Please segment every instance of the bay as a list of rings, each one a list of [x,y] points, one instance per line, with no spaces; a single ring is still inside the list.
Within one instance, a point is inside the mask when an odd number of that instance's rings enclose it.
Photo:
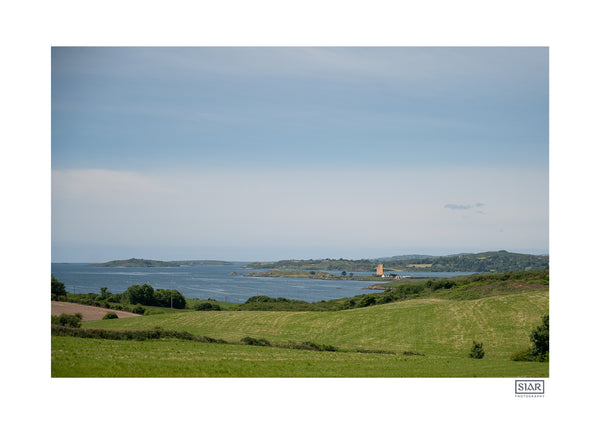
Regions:
[[[261,295],[308,301],[313,302],[353,296],[371,292],[363,288],[373,283],[368,281],[338,280],[324,280],[301,278],[247,277],[243,275],[231,275],[234,273],[245,274],[249,272],[259,272],[263,270],[241,268],[246,262],[237,262],[230,265],[203,265],[176,267],[130,267],[126,268],[92,267],[84,263],[51,263],[51,271],[55,278],[64,283],[67,291],[74,293],[100,293],[100,287],[106,287],[110,293],[121,293],[134,284],[148,284],[155,289],[175,289],[188,298],[205,299],[209,298],[227,302],[242,303],[252,296]],[[449,277],[472,274],[456,272],[406,272],[401,275],[416,277]],[[354,275],[372,276],[372,272],[354,272]],[[338,276],[342,271],[326,271]]]

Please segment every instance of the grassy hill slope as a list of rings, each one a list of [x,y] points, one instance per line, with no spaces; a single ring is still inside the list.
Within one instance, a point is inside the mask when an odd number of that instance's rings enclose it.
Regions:
[[[540,324],[542,315],[548,313],[549,299],[547,286],[541,284],[538,289],[512,293],[497,294],[470,300],[439,297],[418,298],[355,309],[323,312],[305,311],[235,311],[185,312],[81,323],[83,327],[122,330],[152,330],[158,327],[226,341],[233,344],[200,343],[196,341],[169,339],[137,341],[131,340],[103,340],[52,335],[52,377],[94,377],[103,376],[126,377],[443,377],[548,377],[549,363],[511,361],[510,355],[530,346],[529,335],[532,329]],[[307,341],[334,346],[338,351],[311,351],[274,347],[241,345],[240,340],[247,337],[267,340],[273,345],[284,345],[291,341],[299,344]],[[474,340],[483,343],[485,354],[483,359],[467,358]]]
[[[428,299],[418,299],[351,310],[331,312],[287,312],[241,311],[193,312],[148,316],[136,318],[83,323],[85,328],[134,329],[151,329],[157,326],[235,342],[246,336],[266,339],[272,342],[299,341],[312,341],[344,348],[378,349],[421,353],[430,357],[466,357],[474,339],[483,342],[487,357],[506,360],[516,351],[528,347],[530,330],[540,323],[541,316],[548,312],[548,290],[538,290],[521,293],[487,297],[474,300]]]

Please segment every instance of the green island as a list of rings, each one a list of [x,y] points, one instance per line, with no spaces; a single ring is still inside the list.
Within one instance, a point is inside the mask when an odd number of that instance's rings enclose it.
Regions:
[[[245,265],[244,268],[259,269],[267,269],[272,268],[293,270],[333,270],[359,272],[375,272],[378,264],[382,263],[386,271],[404,272],[415,271],[442,272],[504,272],[518,270],[537,270],[546,268],[549,264],[549,256],[514,253],[501,250],[496,252],[468,253],[455,255],[439,256],[412,255],[405,257],[401,256],[388,258],[352,260],[343,258],[335,259],[284,260],[275,262],[255,262]]]
[[[347,280],[370,281],[381,281],[383,277],[375,276],[354,276],[351,271],[349,274],[344,273],[343,275],[334,275],[328,272],[311,270],[284,270],[275,269],[259,272],[251,272],[243,275],[247,277],[272,277],[276,278],[280,277],[295,278],[306,278],[328,280]]]
[[[183,266],[206,265],[231,265],[231,262],[214,260],[190,260],[168,261],[142,259],[130,258],[132,259],[120,260],[116,260],[95,264],[89,264],[89,266],[100,267],[178,267]]]
[[[464,276],[457,278],[389,282],[379,291],[352,297],[312,303],[282,298],[255,296],[240,304],[185,298],[175,290],[153,289],[149,285],[133,286],[123,293],[111,294],[104,287],[99,294],[69,294],[62,283],[52,277],[52,300],[132,311],[141,315],[135,317],[84,321],[73,315],[51,317],[51,377],[504,377],[543,378],[549,375],[548,335],[549,331],[549,270],[544,269]]]

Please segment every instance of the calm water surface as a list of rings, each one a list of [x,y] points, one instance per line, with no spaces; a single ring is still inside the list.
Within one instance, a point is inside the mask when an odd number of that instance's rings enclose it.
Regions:
[[[178,290],[187,298],[205,299],[210,298],[222,301],[243,303],[251,296],[262,295],[273,297],[282,297],[312,302],[353,296],[371,292],[363,289],[373,282],[344,280],[336,281],[299,278],[245,277],[241,275],[231,275],[232,271],[243,274],[262,271],[239,267],[247,263],[235,263],[231,265],[200,265],[196,266],[155,268],[141,267],[123,268],[93,267],[78,263],[53,263],[51,267],[53,275],[66,286],[66,291],[74,293],[100,293],[100,287],[107,287],[111,293],[121,293],[134,284],[149,284],[155,289],[161,288]],[[447,277],[472,273],[406,272],[401,275],[420,277]],[[371,275],[371,272],[354,272],[354,275]],[[340,271],[327,271],[333,274],[340,274]]]

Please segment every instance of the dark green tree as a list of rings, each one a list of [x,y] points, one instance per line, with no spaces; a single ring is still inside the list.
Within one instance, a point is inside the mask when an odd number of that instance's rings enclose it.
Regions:
[[[125,297],[129,303],[134,304],[139,303],[143,305],[155,305],[154,290],[151,286],[147,284],[141,285],[133,285],[128,288],[125,292]]]
[[[101,287],[100,290],[100,298],[102,299],[106,299],[112,295],[113,294],[109,292],[107,287]]]
[[[533,355],[541,358],[547,356],[549,352],[549,315],[544,315],[542,318],[542,325],[537,327],[532,331],[530,335],[530,339],[532,343],[532,351]]]
[[[67,293],[65,287],[64,283],[63,283],[59,281],[52,275],[51,276],[51,294],[56,297],[61,296],[66,296]]]
[[[185,308],[186,304],[185,298],[181,293],[176,290],[157,289],[154,294],[155,301],[158,306],[167,307],[172,307],[176,309],[181,309]]]

